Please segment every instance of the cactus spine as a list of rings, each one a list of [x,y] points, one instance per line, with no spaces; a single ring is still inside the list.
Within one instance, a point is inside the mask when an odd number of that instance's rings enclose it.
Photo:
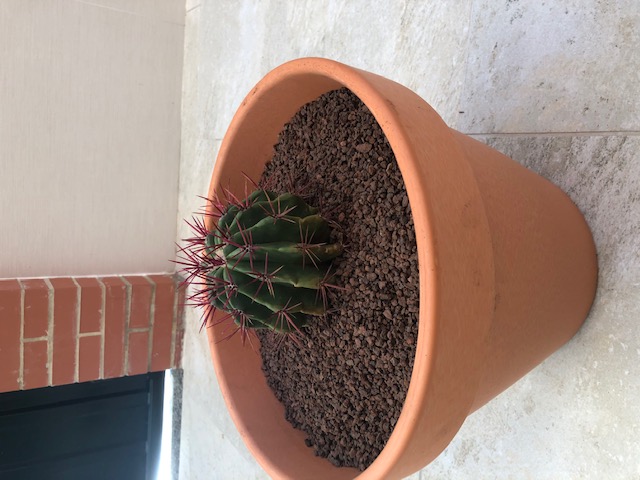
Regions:
[[[210,200],[217,211],[218,223],[210,232],[201,221],[195,220],[191,225],[196,234],[195,238],[187,239],[187,248],[180,249],[185,256],[181,261],[188,276],[187,280],[203,286],[193,297],[196,305],[204,306],[207,314],[206,323],[211,312],[217,309],[228,312],[224,319],[234,320],[236,327],[233,333],[240,331],[244,338],[249,329],[267,329],[286,334],[297,334],[316,317],[325,314],[327,306],[326,288],[334,286],[329,283],[331,260],[342,252],[342,244],[330,242],[331,229],[328,222],[318,213],[318,209],[310,206],[299,196],[289,193],[278,194],[259,188],[241,202],[234,198],[224,207],[216,200]]]

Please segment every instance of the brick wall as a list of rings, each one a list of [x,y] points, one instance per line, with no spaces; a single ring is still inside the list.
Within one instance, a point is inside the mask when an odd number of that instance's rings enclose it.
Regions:
[[[183,316],[184,290],[179,288],[179,279],[171,275],[133,276],[0,280],[0,392],[28,389],[159,371],[180,366],[183,332]]]

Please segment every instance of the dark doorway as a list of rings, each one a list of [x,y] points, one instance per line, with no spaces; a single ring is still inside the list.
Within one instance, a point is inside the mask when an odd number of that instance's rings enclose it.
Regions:
[[[127,480],[155,480],[161,440],[164,372],[144,375],[0,394],[0,479],[15,480],[80,480],[84,479]]]

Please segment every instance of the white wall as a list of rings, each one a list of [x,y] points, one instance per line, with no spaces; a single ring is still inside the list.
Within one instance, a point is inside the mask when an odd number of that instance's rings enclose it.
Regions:
[[[180,148],[180,108],[184,23],[184,0],[139,1],[113,0],[1,0],[0,5],[0,277],[75,275],[171,271],[175,240]]]

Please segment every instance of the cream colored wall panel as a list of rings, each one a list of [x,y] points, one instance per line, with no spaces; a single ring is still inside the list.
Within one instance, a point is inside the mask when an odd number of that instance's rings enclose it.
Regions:
[[[175,237],[180,139],[180,109],[183,27],[76,1],[13,0],[0,2],[0,225],[0,277],[169,271]]]

